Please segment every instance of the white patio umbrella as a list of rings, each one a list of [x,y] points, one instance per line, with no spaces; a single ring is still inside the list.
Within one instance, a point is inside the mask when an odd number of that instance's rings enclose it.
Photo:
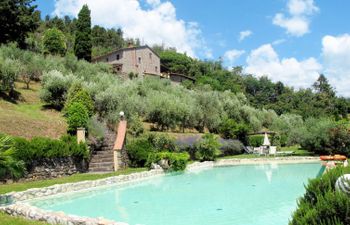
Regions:
[[[268,138],[268,136],[266,132],[265,132],[263,144],[263,146],[270,146],[271,144]]]

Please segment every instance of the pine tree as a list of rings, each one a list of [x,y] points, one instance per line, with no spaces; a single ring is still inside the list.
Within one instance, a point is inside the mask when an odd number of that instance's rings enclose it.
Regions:
[[[91,32],[91,18],[90,13],[91,13],[87,5],[84,5],[80,11],[78,15],[78,19],[76,24],[77,32],[76,30],[75,41],[74,50],[76,55],[78,59],[84,59],[90,62],[91,60],[91,51],[92,47]]]
[[[0,44],[5,43],[14,42],[18,43],[19,47],[24,48],[25,46],[25,39],[28,33],[35,30],[39,26],[40,18],[40,11],[35,10],[37,6],[32,4],[33,0],[1,0],[0,3]]]
[[[316,93],[321,94],[327,95],[329,97],[333,97],[335,96],[335,92],[333,88],[329,83],[327,78],[322,74],[320,74],[319,78],[317,80],[313,85],[314,90],[315,88]]]

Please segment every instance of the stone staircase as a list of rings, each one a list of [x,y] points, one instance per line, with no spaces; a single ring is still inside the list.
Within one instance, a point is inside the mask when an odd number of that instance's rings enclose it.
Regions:
[[[105,135],[105,136],[101,149],[97,150],[92,153],[92,156],[89,165],[89,172],[113,172],[114,170],[113,151],[114,145],[116,138],[116,132],[111,130],[108,130]]]

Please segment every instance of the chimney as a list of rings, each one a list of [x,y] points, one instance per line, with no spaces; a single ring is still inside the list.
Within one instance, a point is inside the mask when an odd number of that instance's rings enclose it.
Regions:
[[[128,48],[130,48],[134,47],[132,42],[128,42]]]

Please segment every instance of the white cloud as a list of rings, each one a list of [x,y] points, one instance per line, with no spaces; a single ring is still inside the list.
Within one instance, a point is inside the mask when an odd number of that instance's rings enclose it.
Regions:
[[[160,0],[146,0],[146,2],[150,5],[156,7],[154,6],[158,6],[161,2]]]
[[[239,57],[245,53],[245,51],[243,50],[232,49],[227,51],[226,51],[223,56],[224,64],[229,68],[233,67],[235,62]]]
[[[151,45],[156,44],[164,44],[165,46],[176,47],[178,51],[185,52],[190,56],[196,56],[199,54],[208,55],[210,51],[206,45],[201,33],[201,31],[197,23],[187,22],[176,17],[176,9],[173,4],[167,1],[162,3],[160,0],[147,0],[146,3],[150,7],[147,10],[142,8],[139,1],[135,0],[106,0],[102,1],[92,0],[56,0],[54,14],[59,16],[68,15],[76,16],[81,8],[83,4],[87,4],[91,10],[92,19],[92,23],[109,27],[121,27],[126,37],[135,38],[139,38],[147,44]]]
[[[239,40],[238,38],[239,42],[240,42],[244,40],[246,38],[252,35],[254,33],[250,30],[243,30],[245,31],[241,31],[239,35]]]
[[[288,9],[291,15],[311,15],[319,10],[317,6],[314,5],[314,1],[312,0],[290,0],[287,5],[288,7]]]
[[[273,24],[281,27],[285,29],[288,34],[299,37],[309,32],[310,18],[313,14],[319,11],[318,7],[315,5],[313,0],[289,0],[287,4],[288,12],[291,15],[287,16],[281,13],[277,13],[273,19]]]
[[[297,59],[293,58],[284,58],[280,59],[277,53],[273,48],[271,44],[265,44],[256,49],[251,51],[251,52],[247,58],[247,65],[244,70],[247,73],[253,74],[259,76],[263,76],[265,75],[275,82],[280,81],[288,85],[298,88],[305,88],[310,87],[313,83],[318,77],[322,67],[317,61],[316,59],[312,57],[302,61],[298,61]]]
[[[279,45],[287,41],[284,39],[278,39],[274,41],[273,40],[272,45]]]
[[[350,98],[350,88],[349,90],[350,82],[350,34],[344,34],[339,36],[332,36],[328,35],[323,37],[322,42],[322,51],[323,61],[325,69],[324,71],[331,84],[334,86],[339,94]]]

